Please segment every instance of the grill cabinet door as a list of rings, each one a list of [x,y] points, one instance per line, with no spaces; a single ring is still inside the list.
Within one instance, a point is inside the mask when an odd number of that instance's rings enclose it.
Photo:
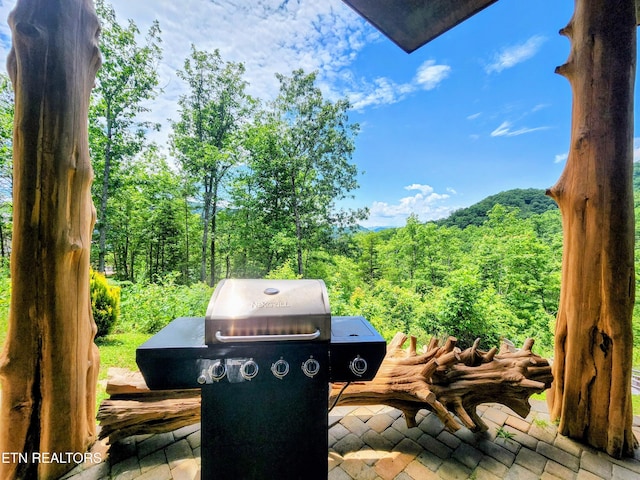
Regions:
[[[327,480],[328,412],[328,349],[325,342],[293,342],[271,343],[235,346],[228,354],[229,358],[250,358],[259,365],[259,372],[252,380],[232,383],[225,379],[202,386],[202,479],[238,480],[265,479],[294,480],[307,479]],[[281,380],[272,374],[269,367],[282,358],[289,363],[289,372]],[[312,355],[321,367],[313,378],[305,375],[301,367]]]

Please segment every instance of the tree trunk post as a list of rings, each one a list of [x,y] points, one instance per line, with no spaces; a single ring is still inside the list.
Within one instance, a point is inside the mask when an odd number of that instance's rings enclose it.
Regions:
[[[631,380],[632,360],[632,315],[635,291],[634,254],[633,161],[633,95],[636,60],[635,0],[576,0],[574,17],[560,33],[570,38],[571,48],[567,63],[557,68],[557,72],[569,80],[573,94],[571,146],[565,169],[557,183],[547,193],[558,202],[562,215],[564,239],[561,297],[556,327],[554,381],[549,400],[551,417],[559,421],[559,433],[584,442],[617,458],[632,455],[637,442],[632,432]]]
[[[90,188],[93,176],[88,147],[88,111],[90,94],[100,62],[98,43],[99,22],[91,0],[19,0],[8,19],[13,35],[13,47],[8,59],[8,69],[15,91],[14,148],[14,217],[11,259],[12,289],[8,334],[0,360],[1,401],[0,406],[0,452],[22,453],[25,460],[0,464],[0,478],[49,479],[58,477],[75,464],[37,461],[37,455],[46,452],[84,452],[95,437],[95,397],[99,360],[98,350],[93,341],[96,329],[92,316],[89,289],[89,254],[95,215]]]

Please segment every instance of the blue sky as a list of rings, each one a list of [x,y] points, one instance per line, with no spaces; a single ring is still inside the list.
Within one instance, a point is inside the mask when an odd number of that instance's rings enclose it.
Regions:
[[[468,206],[487,196],[512,188],[550,188],[561,175],[569,148],[571,93],[568,81],[553,71],[567,60],[570,42],[557,33],[570,20],[574,4],[573,0],[501,0],[411,54],[407,54],[338,0],[309,1],[257,0],[111,0],[121,23],[132,18],[143,33],[156,18],[162,30],[164,56],[159,68],[164,93],[151,106],[150,119],[166,125],[153,140],[164,145],[169,132],[167,119],[175,116],[177,98],[184,90],[174,71],[180,69],[192,43],[200,49],[219,49],[225,60],[245,62],[251,94],[268,100],[278,91],[274,73],[288,74],[297,67],[319,73],[319,84],[328,98],[348,97],[354,106],[349,118],[362,126],[353,160],[362,172],[354,199],[343,204],[350,207],[369,207],[371,216],[366,226],[401,226],[412,212],[422,220],[441,218],[457,208]],[[0,61],[3,69],[11,37],[5,20],[15,0],[0,0]]]

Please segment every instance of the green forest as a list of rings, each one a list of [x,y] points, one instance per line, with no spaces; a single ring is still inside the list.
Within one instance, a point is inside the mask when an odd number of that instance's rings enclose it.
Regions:
[[[178,116],[170,121],[169,145],[156,145],[148,140],[149,132],[160,127],[139,120],[151,101],[162,92],[156,69],[162,56],[162,30],[157,23],[142,33],[132,20],[120,25],[111,6],[101,0],[95,3],[103,25],[101,34],[103,65],[98,73],[89,115],[90,149],[94,170],[93,197],[97,215],[92,252],[92,267],[109,278],[94,299],[94,317],[103,324],[100,335],[125,333],[147,335],[157,331],[175,317],[189,315],[203,316],[213,287],[221,278],[321,278],[327,283],[333,315],[364,315],[388,340],[398,331],[415,335],[421,341],[453,334],[466,347],[479,336],[485,349],[505,338],[518,346],[528,337],[535,337],[538,353],[552,357],[554,323],[559,300],[562,253],[561,215],[554,202],[537,189],[505,191],[438,221],[425,223],[411,215],[403,227],[368,231],[360,226],[368,211],[341,209],[341,201],[357,194],[359,171],[351,161],[359,126],[349,120],[350,102],[325,98],[313,73],[300,70],[278,74],[280,92],[269,102],[249,96],[242,63],[225,61],[218,51],[202,51],[193,45],[177,76],[187,92],[179,99]],[[7,77],[0,78],[0,252],[3,262],[0,290],[0,308],[5,316],[10,296],[8,267],[11,244],[11,147],[13,116],[12,88]],[[640,173],[635,172],[636,209],[640,208]],[[635,338],[640,340],[640,314],[635,314]]]

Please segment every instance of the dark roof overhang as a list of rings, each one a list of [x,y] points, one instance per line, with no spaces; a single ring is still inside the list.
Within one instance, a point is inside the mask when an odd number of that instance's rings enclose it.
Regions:
[[[342,0],[408,53],[410,53],[497,1],[498,0]]]

